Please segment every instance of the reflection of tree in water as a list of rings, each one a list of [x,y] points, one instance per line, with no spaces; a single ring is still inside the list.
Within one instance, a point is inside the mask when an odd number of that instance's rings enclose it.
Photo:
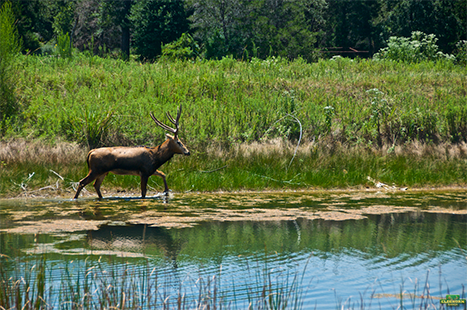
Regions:
[[[298,218],[294,221],[246,221],[204,222],[193,227],[181,229],[169,229],[142,225],[126,226],[103,226],[97,231],[88,231],[88,243],[94,249],[105,249],[115,251],[123,251],[157,256],[161,253],[171,261],[176,268],[183,248],[184,259],[215,259],[221,262],[226,255],[230,256],[247,255],[254,253],[296,253],[302,251],[314,251],[318,253],[341,253],[353,248],[366,257],[380,257],[393,258],[405,253],[406,260],[422,253],[431,253],[466,247],[466,237],[465,215],[431,213],[419,211],[412,212],[377,214],[366,214],[366,219],[352,220],[331,220]]]
[[[117,250],[149,254],[154,252],[154,248],[161,251],[167,258],[171,260],[174,267],[177,267],[177,257],[182,247],[182,243],[180,239],[173,238],[166,228],[150,227],[146,225],[116,226],[104,225],[97,231],[88,231],[87,237],[89,246],[93,248]]]

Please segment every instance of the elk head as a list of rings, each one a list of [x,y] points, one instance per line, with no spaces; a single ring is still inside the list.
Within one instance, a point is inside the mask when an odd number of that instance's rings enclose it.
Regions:
[[[169,112],[167,112],[167,116],[170,122],[175,125],[175,129],[161,122],[150,112],[150,115],[156,124],[163,129],[173,133],[173,135],[166,134],[168,146],[171,150],[175,153],[186,155],[190,155],[190,152],[178,137],[179,125],[179,120],[181,115],[182,107],[180,104],[176,119],[173,118]]]

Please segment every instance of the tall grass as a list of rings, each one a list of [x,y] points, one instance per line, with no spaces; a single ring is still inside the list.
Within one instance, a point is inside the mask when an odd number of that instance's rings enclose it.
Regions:
[[[22,109],[23,121],[9,128],[9,137],[46,137],[50,140],[61,137],[86,144],[85,136],[74,119],[85,120],[88,113],[96,116],[87,124],[99,127],[99,122],[112,114],[112,123],[106,122],[107,138],[98,144],[152,144],[161,133],[148,116],[151,111],[161,116],[168,110],[174,111],[179,104],[183,104],[184,112],[181,120],[183,137],[192,143],[204,145],[216,141],[228,146],[235,143],[278,137],[294,141],[299,137],[299,125],[289,119],[275,123],[288,114],[293,115],[302,123],[304,141],[322,141],[326,139],[354,145],[399,144],[414,140],[434,143],[467,141],[467,134],[464,127],[467,122],[466,69],[448,62],[425,62],[418,64],[408,64],[385,61],[338,59],[309,64],[299,59],[292,62],[279,58],[241,62],[228,58],[217,61],[205,61],[199,62],[177,61],[146,64],[79,55],[71,59],[24,56],[18,60],[22,69],[18,77],[17,87]]]
[[[167,176],[169,188],[174,191],[208,191],[265,190],[329,188],[352,188],[375,187],[368,177],[398,188],[403,187],[447,186],[464,186],[467,182],[466,156],[467,152],[467,144],[452,145],[448,144],[436,145],[417,143],[379,149],[356,147],[344,148],[333,145],[321,145],[317,143],[302,143],[297,151],[296,145],[279,140],[260,143],[245,143],[233,146],[228,150],[219,145],[213,145],[193,152],[189,143],[186,143],[193,154],[188,157],[177,156],[160,168]],[[25,195],[42,195],[46,194],[71,196],[76,189],[76,183],[87,174],[87,166],[85,162],[86,149],[73,144],[62,143],[52,147],[43,148],[40,143],[12,142],[0,146],[0,161],[2,168],[0,175],[0,196]],[[132,191],[139,195],[139,178],[134,176],[117,176],[110,173],[103,182],[104,197],[107,190],[121,190]],[[154,175],[148,182],[150,192],[162,192],[164,188],[163,181]],[[89,192],[95,196],[93,187],[88,187]]]
[[[263,267],[253,271],[248,268],[249,280],[245,287],[236,287],[236,281],[223,281],[221,271],[214,275],[206,275],[195,278],[188,276],[174,286],[166,276],[160,276],[157,271],[157,266],[152,266],[148,261],[143,265],[135,265],[112,257],[100,258],[96,261],[89,258],[64,262],[58,265],[46,260],[44,256],[39,256],[34,260],[1,258],[0,273],[0,309],[309,309],[313,307],[312,300],[307,296],[311,283],[304,283],[307,266],[300,270],[278,273],[268,269],[267,258]],[[428,271],[424,282],[413,278],[413,287],[407,286],[403,278],[398,291],[391,293],[385,292],[381,284],[376,281],[356,297],[350,296],[344,299],[335,291],[335,301],[337,309],[364,309],[381,308],[381,299],[396,300],[396,306],[390,302],[391,307],[405,309],[444,309],[439,296],[431,296]],[[461,291],[460,297],[465,299],[465,290]],[[440,292],[442,286],[440,269]],[[328,307],[334,302],[330,299]]]
[[[309,64],[300,59],[291,62],[281,58],[243,62],[228,58],[217,61],[161,61],[154,63],[127,62],[79,54],[72,58],[23,56],[17,58],[17,65],[21,68],[17,77],[16,91],[19,102],[19,117],[7,127],[4,140],[7,144],[25,140],[33,144],[37,141],[48,149],[61,142],[79,143],[81,149],[59,164],[52,160],[46,161],[47,171],[53,170],[75,183],[87,173],[82,153],[93,147],[119,145],[158,145],[164,140],[163,132],[149,117],[150,112],[161,118],[168,111],[175,112],[179,104],[183,105],[180,136],[193,155],[189,158],[175,158],[161,169],[169,174],[169,188],[176,190],[221,190],[367,186],[367,177],[402,186],[447,185],[465,185],[467,181],[465,170],[467,130],[466,68],[444,61],[410,64],[397,62],[338,58]],[[27,161],[7,159],[0,154],[0,163],[5,169],[0,173],[2,193],[19,193],[21,181],[37,170],[44,170],[33,157],[42,157],[39,153],[30,155]],[[108,176],[104,183],[116,187],[139,187],[137,178]],[[152,177],[149,185],[156,190],[162,188],[160,180]],[[276,151],[262,153],[272,144],[276,144]],[[37,184],[35,188],[49,186],[47,182]],[[242,146],[256,150],[243,153]],[[80,154],[82,161],[75,161],[76,154]],[[295,158],[296,145],[300,145]],[[37,180],[37,173],[30,181]]]

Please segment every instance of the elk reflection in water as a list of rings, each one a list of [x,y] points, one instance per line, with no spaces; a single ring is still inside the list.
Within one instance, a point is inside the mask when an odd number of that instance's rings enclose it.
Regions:
[[[177,267],[177,257],[182,247],[182,239],[174,238],[165,228],[155,227],[148,227],[148,225],[114,226],[104,225],[96,231],[87,231],[87,243],[90,248],[103,249],[115,252],[121,251],[128,252],[145,253],[156,248],[163,253],[165,257],[171,261],[174,267]]]

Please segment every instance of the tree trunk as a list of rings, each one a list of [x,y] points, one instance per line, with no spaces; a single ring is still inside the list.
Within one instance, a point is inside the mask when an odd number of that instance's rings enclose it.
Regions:
[[[122,32],[122,37],[121,46],[122,56],[125,60],[129,60],[130,52],[130,22],[128,18],[130,11],[132,3],[132,0],[124,0],[123,5],[123,19],[121,24]]]

